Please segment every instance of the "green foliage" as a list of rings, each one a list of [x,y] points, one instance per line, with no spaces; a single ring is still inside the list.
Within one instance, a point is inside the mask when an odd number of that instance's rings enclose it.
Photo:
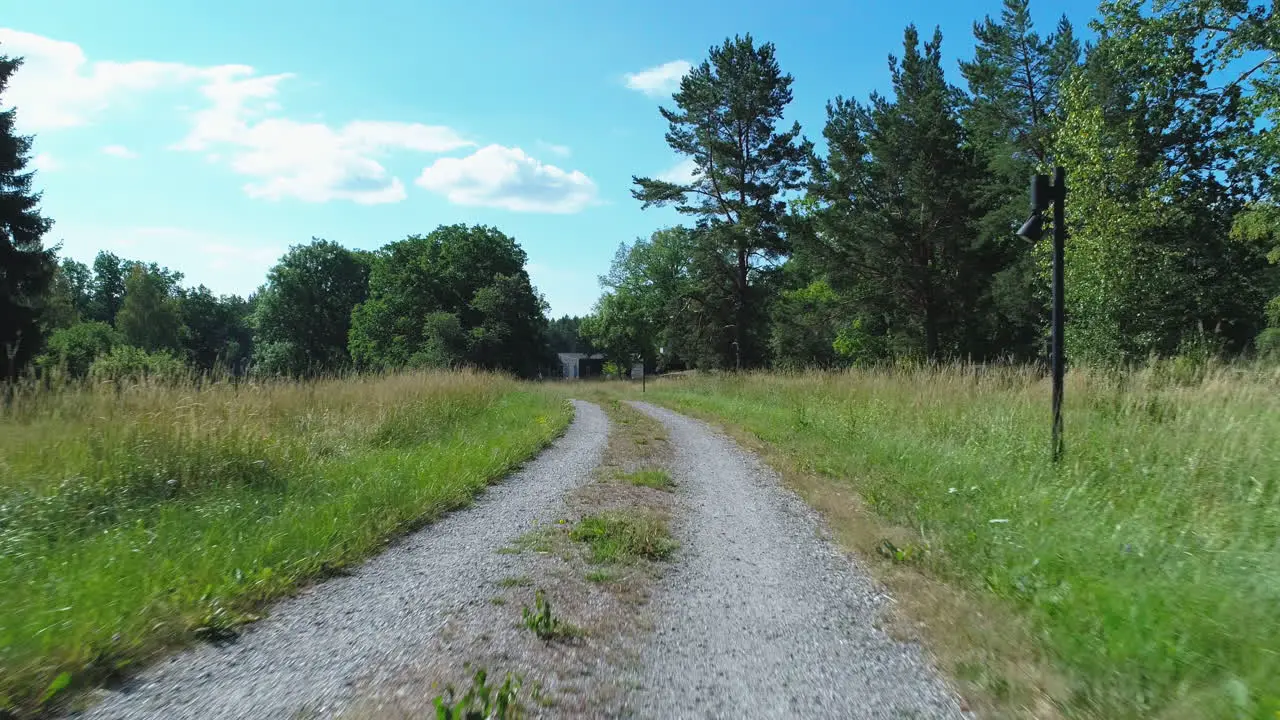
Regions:
[[[210,371],[218,367],[237,369],[245,363],[252,353],[252,331],[249,325],[250,307],[248,302],[237,296],[216,297],[209,288],[202,285],[182,293],[178,303],[182,324],[181,343],[188,362],[199,370]]]
[[[126,262],[108,251],[99,251],[95,257],[92,273],[92,282],[90,288],[90,309],[89,318],[114,325],[116,316],[123,302],[125,291],[125,282],[128,272]]]
[[[705,242],[721,266],[719,270],[697,274],[704,303],[729,300],[729,325],[733,367],[759,365],[764,359],[763,304],[751,288],[761,269],[776,264],[790,249],[785,222],[786,194],[801,189],[812,145],[801,137],[799,123],[784,131],[777,130],[786,107],[792,101],[792,76],[781,72],[772,42],[757,46],[751,36],[730,38],[709,50],[709,58],[690,70],[672,98],[676,109],[659,109],[670,126],[666,138],[672,150],[694,162],[695,170],[687,183],[636,177],[633,195],[645,205],[674,205],[679,213],[696,217]]]
[[[1048,285],[1040,281],[1030,246],[1011,232],[1028,217],[1028,179],[1034,171],[1044,172],[1053,165],[1053,138],[1063,119],[1061,84],[1079,62],[1080,49],[1071,24],[1062,16],[1054,32],[1042,37],[1035,29],[1027,0],[1006,0],[998,21],[988,16],[974,26],[975,44],[974,59],[958,63],[971,95],[960,107],[969,146],[977,153],[986,170],[978,188],[982,204],[974,229],[977,245],[986,248],[988,266],[982,272],[990,278],[980,330],[986,355],[1030,358],[1042,353],[1041,330],[1048,322]]]
[[[88,318],[90,272],[86,266],[69,258],[63,260],[57,267],[50,287],[44,301],[44,306],[41,315],[41,324],[46,333],[71,326]]]
[[[127,345],[115,345],[105,354],[98,356],[89,367],[89,375],[94,381],[129,382],[141,382],[148,381],[164,383],[174,383],[187,379],[191,370],[178,358],[166,351],[148,352],[138,347]]]
[[[487,673],[483,668],[476,671],[470,686],[462,696],[455,700],[455,692],[452,686],[447,687],[446,692],[433,700],[437,720],[517,720],[523,716],[523,708],[517,698],[522,682],[520,677],[507,673],[501,686],[494,688],[486,683]]]
[[[1070,188],[1067,223],[1071,235],[1067,253],[1068,342],[1082,359],[1103,362],[1138,362],[1150,355],[1172,356],[1186,337],[1205,331],[1218,336],[1225,351],[1238,352],[1255,336],[1261,324],[1260,309],[1267,298],[1264,251],[1255,244],[1231,237],[1236,218],[1264,174],[1246,151],[1257,131],[1254,117],[1234,95],[1217,91],[1198,31],[1167,8],[1151,16],[1137,0],[1104,3],[1096,29],[1103,35],[1081,69],[1065,83],[1062,95],[1067,116],[1054,139],[1061,163],[1066,166]]]
[[[531,376],[551,363],[546,342],[545,304],[532,287],[525,269],[526,255],[514,240],[490,226],[443,225],[426,236],[412,236],[381,248],[372,260],[368,300],[354,309],[349,340],[350,353],[359,367],[374,369],[412,365],[451,366],[464,363]]]
[[[580,629],[554,615],[550,602],[546,600],[544,591],[540,588],[535,591],[535,604],[533,608],[523,605],[521,615],[523,624],[538,637],[543,640],[548,641],[575,637],[581,633]]]
[[[581,329],[584,318],[566,315],[550,321],[547,330],[548,344],[553,352],[561,352],[595,354],[596,350],[588,338],[583,335]]]
[[[650,512],[618,510],[605,512],[585,517],[570,531],[569,539],[587,544],[591,552],[591,561],[595,563],[624,563],[642,559],[657,561],[668,559],[675,550],[677,546],[662,518]]]
[[[347,350],[353,308],[364,301],[368,294],[369,269],[363,257],[333,242],[314,238],[310,244],[293,246],[269,272],[267,282],[258,295],[252,318],[255,346],[254,369],[269,374],[301,375],[337,371],[347,367],[350,359]]]
[[[770,340],[772,358],[776,366],[785,368],[830,367],[836,363],[839,352],[836,346],[845,312],[838,296],[826,281],[817,280],[802,288],[783,291],[773,308],[774,323]]]
[[[423,342],[421,348],[410,357],[408,364],[415,367],[451,368],[460,366],[467,358],[467,338],[457,313],[438,311],[427,315],[424,321],[423,334]]]
[[[531,377],[551,363],[545,337],[545,312],[547,305],[534,289],[525,271],[521,269],[516,275],[494,274],[491,284],[477,290],[469,306],[480,322],[470,328],[470,361],[479,367],[509,371],[523,377]]]
[[[989,311],[989,281],[1005,260],[993,246],[977,242],[976,222],[984,205],[977,191],[985,171],[963,147],[966,140],[958,109],[960,91],[946,83],[941,63],[941,33],[922,44],[913,25],[905,30],[903,59],[890,58],[895,99],[873,95],[869,106],[839,97],[828,106],[827,136],[830,156],[817,166],[812,191],[824,205],[816,212],[817,236],[835,288],[856,293],[864,313],[884,318],[888,329],[907,352],[933,359],[957,356],[987,357],[995,352],[985,341],[984,319]]]
[[[177,298],[170,294],[175,288],[163,274],[134,263],[130,269],[125,285],[124,301],[116,317],[116,326],[127,343],[151,353],[163,351],[175,352],[179,349],[182,321]]]
[[[1280,327],[1268,327],[1261,332],[1255,340],[1255,346],[1258,356],[1270,360],[1280,360]]]
[[[72,377],[82,377],[88,374],[91,367],[97,359],[109,353],[117,346],[123,344],[124,340],[120,333],[104,322],[82,322],[54,331],[47,341],[45,353],[39,358],[39,363],[43,368],[60,371]]]
[[[41,215],[39,207],[41,195],[33,186],[35,172],[26,168],[30,158],[32,137],[18,135],[15,126],[17,110],[0,100],[0,199],[0,287],[0,378],[15,378],[39,351],[42,344],[41,318],[42,304],[54,277],[56,262],[53,250],[44,248],[42,238],[53,222]],[[22,60],[0,54],[0,99],[3,94],[13,73],[22,65]]]
[[[871,364],[887,359],[890,355],[888,342],[884,336],[870,331],[869,327],[870,323],[863,317],[856,317],[846,326],[839,330],[832,344],[834,352],[841,358],[852,364],[859,365]]]

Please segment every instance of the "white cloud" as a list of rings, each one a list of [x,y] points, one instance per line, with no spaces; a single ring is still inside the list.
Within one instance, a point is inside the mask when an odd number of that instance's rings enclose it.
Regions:
[[[32,157],[28,166],[28,168],[40,172],[51,172],[62,168],[63,166],[61,162],[57,160],[51,155],[47,153],[38,153]]]
[[[625,74],[624,79],[627,87],[653,97],[661,97],[669,95],[679,88],[680,80],[693,66],[686,60],[675,60],[639,72]]]
[[[596,184],[580,171],[569,172],[531,157],[519,148],[510,148],[495,144],[487,146],[464,158],[442,158],[423,170],[416,183],[427,190],[443,195],[451,202],[458,205],[495,207],[519,212],[576,213],[593,203],[596,195]]]
[[[694,181],[698,167],[695,161],[689,157],[680,161],[657,176],[657,179],[682,185],[689,185]]]
[[[102,152],[107,155],[123,159],[132,159],[138,157],[137,153],[122,145],[116,144],[108,145],[102,148]]]
[[[19,123],[25,132],[84,125],[113,103],[130,94],[167,87],[198,86],[210,105],[191,114],[192,128],[172,149],[198,151],[209,161],[228,164],[234,171],[252,179],[243,186],[249,196],[276,200],[289,197],[309,202],[348,200],[364,204],[395,202],[406,198],[404,183],[391,175],[379,160],[393,150],[438,153],[473,145],[450,128],[416,123],[357,120],[336,128],[320,122],[302,122],[280,117],[279,85],[292,74],[261,74],[250,66],[232,64],[204,67],[148,60],[124,62],[104,61],[90,62],[79,45],[16,30],[0,29],[0,44],[7,54],[25,57],[24,66],[14,75],[5,99],[19,108]],[[104,148],[105,153],[127,158],[128,150]]]
[[[567,157],[571,155],[571,150],[568,146],[551,143],[538,139],[537,144],[538,149],[561,157]]]
[[[25,133],[87,124],[93,116],[107,108],[112,102],[132,93],[197,81],[219,71],[219,68],[200,68],[180,63],[147,61],[115,62],[105,61],[89,62],[79,45],[13,29],[0,28],[0,44],[6,55],[23,57],[23,65],[12,78],[4,100],[18,109],[18,123]]]
[[[438,153],[473,145],[449,127],[400,122],[356,120],[336,129],[323,123],[298,121],[276,117],[259,118],[274,107],[279,84],[292,75],[256,76],[250,68],[239,68],[219,76],[202,91],[212,102],[211,106],[194,114],[194,125],[189,135],[173,147],[180,150],[205,151],[218,146],[227,150],[229,166],[238,173],[255,178],[243,187],[249,196],[277,200],[290,197],[309,202],[348,200],[363,204],[395,203],[406,198],[405,186],[377,160],[392,149]],[[217,163],[224,157],[222,153],[206,153],[206,158]]]

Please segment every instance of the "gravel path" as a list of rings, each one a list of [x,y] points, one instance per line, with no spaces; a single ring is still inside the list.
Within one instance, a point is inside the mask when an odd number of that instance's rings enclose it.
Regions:
[[[751,455],[701,422],[641,402],[633,405],[667,425],[676,454],[674,476],[688,508],[676,534],[683,546],[654,603],[658,625],[645,653],[631,709],[637,717],[808,718],[963,718],[958,700],[937,675],[917,646],[894,641],[873,625],[886,600],[875,584],[828,540],[818,517],[798,497],[782,488],[776,475]]]
[[[564,491],[589,480],[605,446],[609,426],[603,412],[594,405],[575,401],[576,416],[566,435],[517,474],[488,489],[471,508],[451,514],[403,540],[356,569],[352,575],[331,579],[275,606],[268,618],[250,627],[236,642],[224,646],[202,645],[157,664],[85,714],[89,718],[282,718],[333,714],[349,702],[358,682],[390,676],[414,662],[455,610],[488,601],[495,581],[504,576],[509,557],[495,552],[513,538],[532,528],[536,520],[550,521]]]

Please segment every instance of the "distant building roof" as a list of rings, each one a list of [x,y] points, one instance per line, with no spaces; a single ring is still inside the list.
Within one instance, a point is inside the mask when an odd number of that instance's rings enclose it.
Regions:
[[[565,362],[583,359],[604,359],[603,354],[598,353],[594,354],[578,353],[557,353],[558,356],[561,362]]]

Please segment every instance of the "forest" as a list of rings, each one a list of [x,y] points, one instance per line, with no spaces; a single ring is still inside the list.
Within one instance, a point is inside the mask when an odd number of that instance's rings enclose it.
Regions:
[[[821,151],[798,124],[785,124],[792,83],[771,45],[749,35],[729,37],[686,75],[663,113],[669,147],[695,167],[689,184],[636,176],[632,193],[643,206],[672,206],[688,221],[620,246],[590,315],[549,321],[547,305],[530,282],[519,243],[494,227],[453,225],[363,251],[319,239],[293,246],[249,299],[183,286],[181,272],[101,251],[90,268],[45,242],[54,220],[41,214],[35,172],[27,168],[33,139],[15,134],[16,107],[0,112],[0,252],[6,373],[110,377],[220,371],[293,376],[417,367],[498,369],[528,378],[555,371],[555,352],[595,348],[625,368],[637,360],[654,369],[826,368],[900,361],[1035,362],[1046,356],[1049,292],[1047,243],[1029,244],[1013,234],[1028,213],[1028,178],[1061,165],[1067,176],[1067,345],[1071,364],[1126,367],[1160,357],[1276,358],[1280,353],[1280,210],[1275,200],[1278,147],[1273,127],[1280,108],[1280,25],[1274,8],[1239,0],[1103,1],[1084,43],[1064,16],[1048,33],[1037,32],[1027,0],[1006,0],[1002,14],[974,23],[974,57],[958,61],[964,87],[948,83],[941,31],[907,26],[901,52],[888,58],[891,92],[828,101]],[[0,92],[22,59],[0,56]]]

